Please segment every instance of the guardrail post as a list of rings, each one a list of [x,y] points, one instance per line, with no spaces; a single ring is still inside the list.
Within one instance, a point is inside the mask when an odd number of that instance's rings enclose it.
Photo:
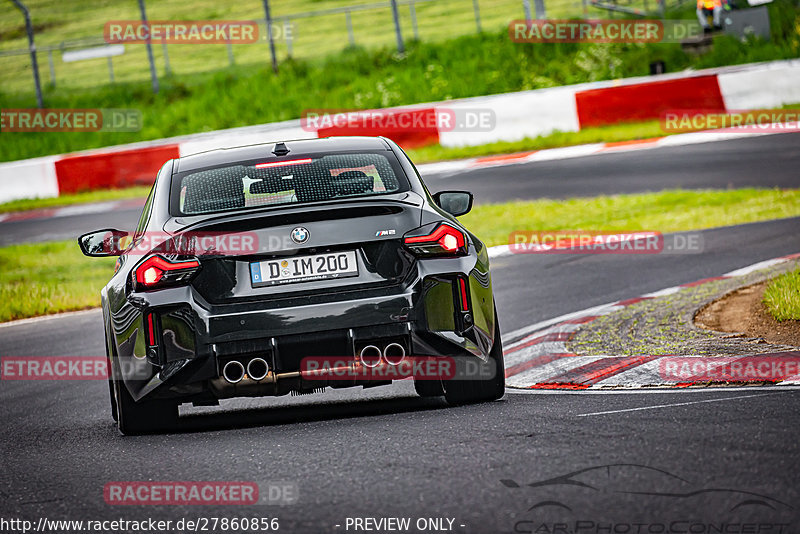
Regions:
[[[417,20],[415,9],[415,4],[412,0],[409,5],[414,39],[418,41],[419,39]]]
[[[171,74],[171,70],[168,53],[166,40],[162,40],[162,47],[165,64],[165,74],[167,75]]]
[[[547,18],[544,0],[535,0],[534,4],[535,8],[536,18],[542,20]]]
[[[353,30],[350,10],[345,10],[346,19],[346,23],[348,34],[349,46],[355,46],[354,34]]]
[[[265,12],[265,21],[269,43],[271,55],[272,68],[274,73],[277,74],[278,72],[278,66],[277,61],[274,41],[272,31],[272,22],[269,5],[269,0],[263,0],[263,4]]]
[[[43,108],[43,99],[41,89],[35,43],[34,42],[34,34],[29,12],[26,6],[22,4],[19,0],[11,0],[23,14],[29,43],[29,49],[31,57],[34,80],[37,100],[37,104],[38,108]]]
[[[230,39],[228,39],[226,43],[227,53],[230,67],[231,66],[235,65],[235,60]]]
[[[110,83],[114,84],[115,78],[114,80],[114,75],[112,57],[108,55],[107,60],[107,64],[108,66]]]
[[[293,37],[292,33],[293,29],[289,18],[283,18],[283,30],[285,41],[287,48],[287,56],[291,58],[293,51],[292,47],[293,43]]]
[[[48,49],[48,58],[50,77],[50,82],[52,87],[56,87],[56,82],[54,66],[53,53],[52,49]]]
[[[405,49],[401,31],[398,8],[397,4],[397,0],[391,0],[391,5],[393,16],[396,36],[398,52],[402,55],[405,51]]]
[[[159,84],[156,71],[155,66],[151,43],[151,39],[147,39],[145,42],[150,68],[153,91],[156,95],[159,91]],[[147,24],[146,10],[144,0],[138,0],[142,22],[144,26],[148,31],[149,36],[149,27]],[[112,83],[113,81],[113,71],[111,71]],[[111,65],[110,56],[109,58],[109,66]]]

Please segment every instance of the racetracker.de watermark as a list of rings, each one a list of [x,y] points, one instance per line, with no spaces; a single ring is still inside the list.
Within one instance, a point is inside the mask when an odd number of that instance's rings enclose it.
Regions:
[[[678,43],[690,38],[702,35],[703,31],[699,24],[692,20],[663,20],[649,19],[633,20],[611,19],[579,20],[554,19],[550,20],[515,20],[510,23],[508,29],[509,38],[514,42],[523,43]]]
[[[104,41],[109,44],[132,43],[159,42],[170,44],[223,44],[227,43],[242,44],[252,44],[259,40],[259,24],[252,20],[152,20],[145,23],[140,20],[113,20],[106,22],[104,29]],[[281,28],[280,24],[273,27],[273,38],[276,30],[280,36]]]
[[[296,482],[274,481],[259,484],[252,481],[115,481],[104,485],[103,496],[106,503],[110,505],[254,505],[258,504],[275,505],[287,505],[296,503],[300,494]]]
[[[748,133],[769,133],[796,132],[800,131],[800,110],[796,109],[772,110],[733,110],[729,111],[693,109],[667,110],[660,115],[660,126],[663,131],[669,133],[675,133],[727,128],[734,128],[737,132]]]
[[[199,256],[236,256],[264,252],[276,252],[292,249],[292,242],[289,236],[270,235],[261,239],[257,232],[219,232],[193,231],[176,234],[170,234],[166,232],[147,232],[137,235],[126,232],[109,231],[103,236],[102,241],[94,244],[107,255],[125,255],[133,257],[144,256],[154,253]]]
[[[696,232],[669,234],[665,235],[659,232],[651,231],[611,232],[568,230],[557,230],[553,231],[514,231],[509,236],[509,251],[514,254],[691,254],[703,252],[704,244],[703,234]]]
[[[678,357],[665,357],[659,359],[659,372],[662,379],[670,381],[685,382],[777,382],[800,377],[800,352],[786,352],[738,357],[700,357],[696,356]]]
[[[367,131],[372,130],[386,132],[423,132],[427,131],[448,132],[488,132],[495,129],[497,121],[495,110],[487,108],[457,108],[437,107],[428,109],[372,110],[314,109],[305,110],[301,116],[301,127],[306,131],[315,132],[329,128],[346,129],[357,131]]]
[[[0,132],[97,132],[101,131],[110,132],[134,132],[142,130],[142,112],[137,109],[112,108],[100,109],[4,109],[0,110]]]
[[[307,357],[301,360],[300,372],[303,378],[309,380],[336,381],[377,381],[400,380],[410,378],[417,380],[433,380],[437,381],[491,379],[495,376],[494,366],[487,365],[476,357],[451,357],[413,356],[409,355],[391,363],[382,358],[377,358],[372,362],[367,364],[354,360],[352,356],[344,357],[329,356]]]
[[[0,379],[5,380],[99,380],[108,378],[108,359],[104,356],[5,356],[0,359]]]

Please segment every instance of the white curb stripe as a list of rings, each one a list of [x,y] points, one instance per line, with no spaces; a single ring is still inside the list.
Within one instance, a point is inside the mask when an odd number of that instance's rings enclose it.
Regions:
[[[568,321],[589,317],[606,315],[614,311],[624,308],[619,302],[640,301],[636,299],[626,300],[594,307],[564,315],[510,332],[503,337],[506,355],[506,370],[511,369],[544,354],[566,354],[562,358],[527,369],[507,378],[507,386],[513,388],[532,388],[552,378],[586,364],[606,358],[610,368],[622,358],[628,356],[567,356],[566,342],[544,339],[521,349],[516,349],[537,338],[551,334],[575,332],[582,326]],[[659,359],[667,357],[676,357],[672,355],[658,355],[653,359],[617,373],[589,385],[590,389],[614,387],[631,388],[654,386],[673,387],[681,382],[662,378],[659,365]],[[730,272],[719,278],[733,278],[743,276],[759,270],[799,258],[800,254],[793,254],[784,257],[763,261]],[[681,290],[685,286],[674,286],[644,295],[638,298],[645,299],[673,294]],[[800,385],[800,375],[786,379],[778,384],[784,385]],[[717,357],[719,361],[733,361],[755,355],[735,355],[724,357]],[[693,356],[679,356],[684,359]],[[696,357],[706,359],[705,355]],[[590,362],[583,358],[592,358]]]

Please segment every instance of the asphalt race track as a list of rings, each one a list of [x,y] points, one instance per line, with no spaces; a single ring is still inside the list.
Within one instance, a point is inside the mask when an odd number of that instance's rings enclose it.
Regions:
[[[0,472],[0,516],[56,519],[278,517],[282,532],[348,532],[347,517],[374,517],[451,518],[453,532],[487,533],[502,532],[706,532],[723,523],[733,532],[800,532],[800,489],[796,465],[800,454],[800,392],[792,388],[759,387],[694,390],[603,392],[510,392],[501,402],[448,409],[439,401],[416,398],[409,383],[372,390],[346,390],[301,397],[227,401],[217,408],[183,408],[180,427],[166,436],[119,437],[108,413],[108,391],[105,381],[3,381],[0,386],[2,468]],[[800,217],[704,231],[702,250],[691,254],[637,255],[525,255],[500,257],[493,262],[493,279],[503,332],[507,333],[539,321],[605,303],[720,274],[760,261],[800,251]],[[800,186],[798,137],[787,134],[674,149],[659,149],[476,171],[457,177],[430,179],[431,189],[469,188],[491,199],[627,192],[677,187]],[[265,494],[270,482],[295,484],[300,495],[296,504],[236,507],[112,506],[104,503],[103,486],[111,481],[255,481]],[[99,311],[0,325],[0,356],[104,354]],[[107,226],[109,221],[89,218],[72,222],[83,229]],[[755,524],[760,530],[745,530],[744,525]]]
[[[431,191],[460,188],[473,191],[477,203],[499,202],[519,199],[554,198],[654,191],[675,188],[697,189],[702,188],[722,189],[748,187],[769,187],[792,188],[800,186],[800,133],[788,133],[693,145],[607,153],[577,158],[486,168],[457,173],[425,176]],[[137,221],[142,209],[127,209],[83,214],[78,206],[75,215],[46,219],[35,219],[12,222],[0,222],[0,246],[21,242],[69,239],[86,232],[103,228],[132,229]]]

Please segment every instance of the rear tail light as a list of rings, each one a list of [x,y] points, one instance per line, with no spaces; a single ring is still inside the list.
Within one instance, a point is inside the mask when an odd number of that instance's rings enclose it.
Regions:
[[[293,165],[308,164],[312,163],[313,160],[311,158],[302,159],[281,161],[266,163],[260,163],[255,165],[255,168],[261,169],[264,168],[269,168],[289,166]]]
[[[446,223],[441,223],[431,231],[423,235],[414,235],[404,237],[404,243],[408,249],[418,255],[425,256],[458,256],[466,254],[467,250],[467,241],[463,232]]]
[[[136,290],[148,290],[177,285],[188,281],[200,270],[200,262],[196,259],[174,262],[169,261],[162,256],[154,255],[147,258],[136,267],[132,274],[133,283]]]

